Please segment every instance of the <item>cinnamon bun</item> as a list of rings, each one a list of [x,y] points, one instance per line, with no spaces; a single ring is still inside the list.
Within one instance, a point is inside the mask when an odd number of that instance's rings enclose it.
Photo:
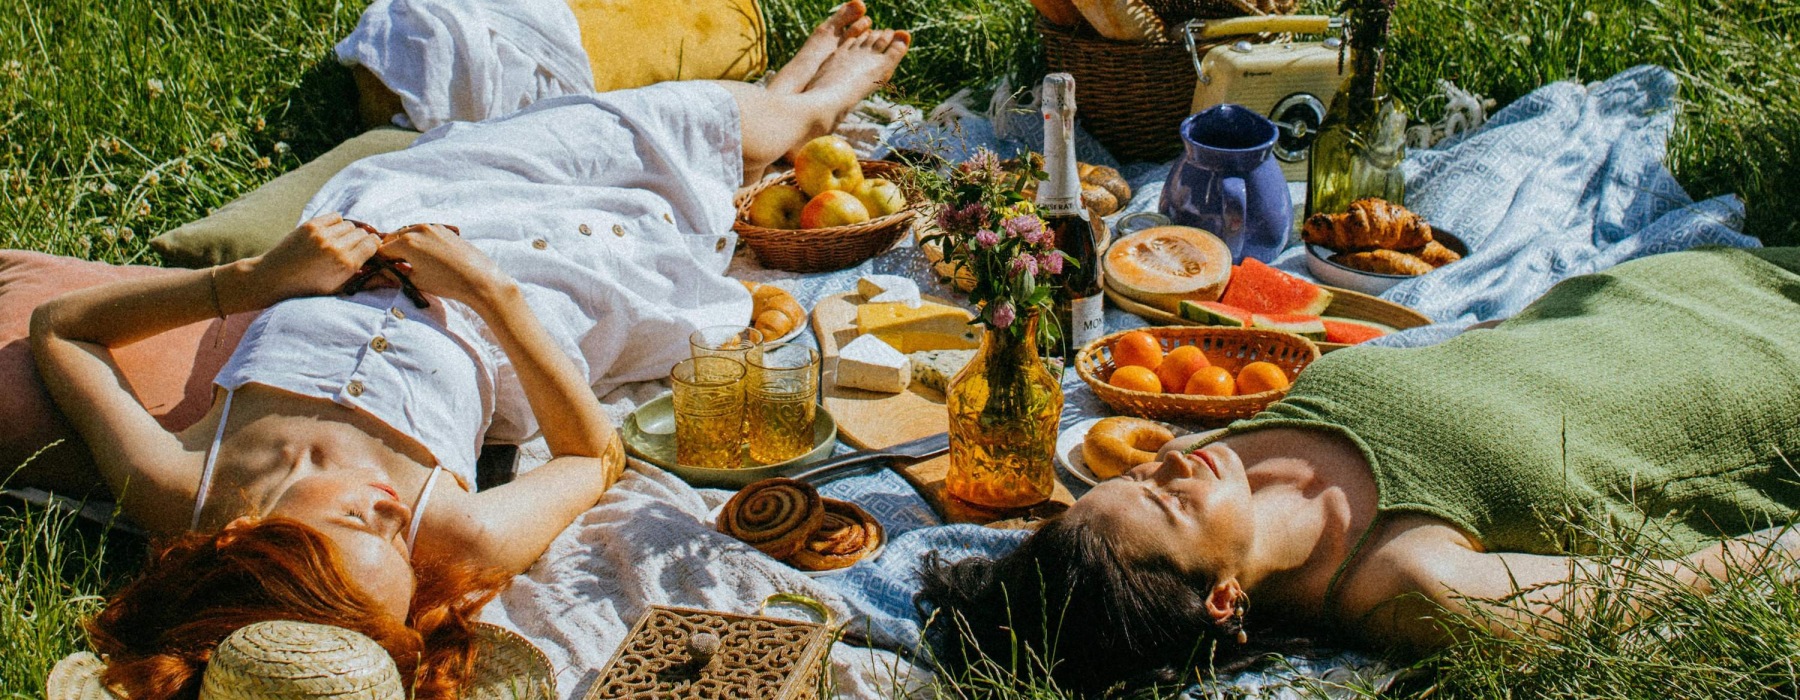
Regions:
[[[844,568],[856,563],[880,547],[884,536],[883,529],[879,522],[858,506],[848,502],[826,498],[824,502],[824,519],[821,525],[787,561],[797,568],[809,571],[823,571]]]
[[[726,503],[717,518],[716,526],[719,531],[738,539],[777,559],[785,559],[793,555],[819,529],[826,518],[826,508],[816,489],[808,483],[786,478],[771,478],[747,485]]]

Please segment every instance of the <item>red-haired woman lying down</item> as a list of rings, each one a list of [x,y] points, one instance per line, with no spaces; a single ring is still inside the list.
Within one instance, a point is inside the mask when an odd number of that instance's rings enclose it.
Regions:
[[[213,648],[232,630],[258,620],[286,619],[337,624],[368,634],[390,651],[420,699],[453,695],[469,655],[468,620],[507,577],[523,570],[623,473],[624,454],[595,391],[661,375],[678,358],[695,326],[748,321],[749,296],[706,252],[726,249],[735,187],[783,154],[827,130],[891,74],[911,40],[904,32],[868,29],[861,2],[851,2],[826,21],[767,89],[738,83],[684,83],[543,102],[508,118],[436,129],[407,150],[363,161],[332,181],[313,203],[389,230],[380,234],[332,212],[308,220],[263,256],[215,268],[86,288],[44,304],[32,316],[32,347],[49,392],[92,450],[100,473],[131,520],[174,541],[93,622],[95,649],[110,659],[106,682],[135,700],[193,696]],[[215,402],[204,418],[181,432],[166,432],[139,403],[113,360],[111,349],[216,316],[261,310],[216,381]],[[521,439],[540,431],[552,458],[507,485],[470,492],[476,450],[487,439]],[[371,261],[406,263],[405,290],[388,284],[343,294],[360,268]],[[449,220],[455,227],[406,221]]]

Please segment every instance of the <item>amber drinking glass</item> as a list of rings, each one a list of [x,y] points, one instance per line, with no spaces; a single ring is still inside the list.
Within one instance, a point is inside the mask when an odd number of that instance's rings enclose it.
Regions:
[[[690,334],[689,341],[692,357],[720,356],[732,358],[747,366],[752,357],[760,354],[760,349],[764,339],[761,332],[751,327],[731,325],[722,325],[702,328]]]
[[[813,424],[817,410],[819,355],[812,347],[791,343],[763,345],[760,355],[749,360],[749,375],[746,382],[747,440],[752,461],[769,464],[801,456],[813,448]]]
[[[686,359],[676,364],[670,374],[676,423],[677,462],[684,466],[711,468],[737,468],[743,466],[742,452],[745,403],[746,369],[744,364],[729,357],[707,356]]]

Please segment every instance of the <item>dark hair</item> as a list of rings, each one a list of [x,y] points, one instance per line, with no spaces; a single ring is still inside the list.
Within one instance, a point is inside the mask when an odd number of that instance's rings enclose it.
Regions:
[[[111,597],[103,611],[86,625],[93,644],[109,661],[102,682],[133,700],[166,700],[196,698],[207,663],[220,642],[237,628],[266,620],[289,620],[336,625],[368,635],[389,652],[413,696],[422,700],[453,697],[471,671],[475,645],[474,616],[508,581],[501,572],[482,571],[443,562],[422,562],[416,565],[418,586],[406,621],[394,619],[352,581],[327,537],[296,520],[270,519],[245,527],[182,535],[163,545],[140,576]]]
[[[1216,625],[1204,605],[1212,583],[1180,574],[1165,560],[1126,561],[1112,541],[1079,522],[1060,516],[1047,521],[1013,552],[996,560],[978,556],[950,564],[932,553],[922,567],[922,590],[916,599],[940,666],[954,677],[987,664],[1020,677],[1047,672],[1060,689],[1098,695],[1121,685],[1129,687],[1180,681],[1189,669],[1210,668],[1223,671],[1244,667],[1262,654],[1240,644],[1241,617]]]

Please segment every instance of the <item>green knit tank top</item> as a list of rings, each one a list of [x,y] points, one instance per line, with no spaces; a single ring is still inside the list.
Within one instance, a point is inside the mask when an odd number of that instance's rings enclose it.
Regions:
[[[1590,527],[1634,528],[1680,552],[1692,552],[1712,540],[1796,521],[1800,507],[1800,249],[1712,249],[1646,257],[1599,274],[1568,279],[1498,329],[1473,331],[1436,346],[1415,349],[1349,348],[1323,357],[1303,372],[1286,399],[1231,427],[1232,434],[1281,426],[1340,433],[1362,449],[1379,489],[1379,513],[1411,512],[1440,517],[1476,538],[1487,550],[1554,554],[1591,552],[1593,542],[1571,533]]]

